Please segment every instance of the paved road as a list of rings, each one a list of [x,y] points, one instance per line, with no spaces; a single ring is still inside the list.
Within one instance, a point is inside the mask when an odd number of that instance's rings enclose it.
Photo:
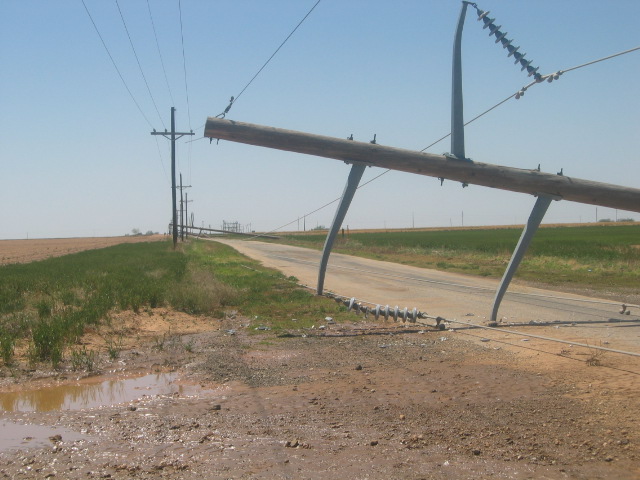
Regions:
[[[376,304],[413,308],[414,307],[431,315],[482,325],[486,323],[491,311],[497,280],[455,274],[331,253],[324,290]],[[640,353],[640,310],[631,308],[631,315],[619,314],[620,305],[597,303],[598,299],[544,290],[512,284],[502,303],[499,313],[503,327],[529,333]],[[281,271],[288,276],[295,276],[302,283],[316,288],[320,252],[303,248],[261,242],[236,240],[219,240],[267,266]],[[538,326],[516,327],[512,325],[556,322],[556,325],[545,327]]]

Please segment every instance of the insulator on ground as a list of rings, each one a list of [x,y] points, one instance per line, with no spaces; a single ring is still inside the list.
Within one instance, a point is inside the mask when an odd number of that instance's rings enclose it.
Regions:
[[[368,318],[368,314],[370,310],[369,308],[365,306],[366,307],[361,307],[361,310],[364,314],[364,318],[366,319]]]
[[[427,313],[425,312],[418,312],[418,318],[423,319],[427,318]]]
[[[417,308],[414,307],[411,313],[411,315],[410,319],[412,323],[416,323],[416,321],[418,318],[418,312]]]
[[[361,309],[362,309],[362,305],[358,303],[355,303],[354,305],[354,309],[356,313],[356,314],[360,313]]]
[[[400,316],[403,322],[406,322],[407,319],[408,309],[406,306],[400,313]]]
[[[399,308],[396,304],[392,313],[393,318],[394,322],[397,322],[399,312]]]
[[[375,320],[379,320],[378,319],[381,313],[381,305],[377,304],[374,310],[374,314]]]
[[[388,320],[390,312],[389,309],[389,305],[386,305],[384,308],[382,313],[383,313],[385,321]]]
[[[352,297],[348,302],[348,311],[353,310],[356,304],[356,299]]]

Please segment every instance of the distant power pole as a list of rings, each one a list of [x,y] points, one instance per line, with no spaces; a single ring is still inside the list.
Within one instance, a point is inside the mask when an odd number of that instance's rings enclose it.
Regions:
[[[180,193],[180,232],[181,240],[184,241],[184,222],[187,217],[184,213],[185,209],[184,206],[185,204],[183,196],[183,189],[192,187],[190,185],[186,186],[183,186],[182,181],[182,175],[180,172],[180,187],[179,185]]]
[[[184,203],[185,207],[185,213],[184,217],[187,224],[187,236],[189,233],[189,226],[188,208],[188,204],[189,202],[193,202],[193,200],[188,200],[188,193],[189,192],[185,193],[185,199]],[[193,226],[193,214],[192,212],[191,226]],[[183,228],[184,230],[184,225]]]
[[[173,248],[176,248],[178,236],[177,215],[176,186],[175,159],[175,141],[185,135],[194,135],[194,131],[186,132],[175,132],[175,107],[171,107],[171,131],[158,132],[154,129],[151,135],[161,135],[171,140],[171,165],[172,187],[172,226]]]

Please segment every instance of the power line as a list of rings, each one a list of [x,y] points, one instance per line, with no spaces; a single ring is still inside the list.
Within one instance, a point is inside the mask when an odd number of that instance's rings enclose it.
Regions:
[[[186,98],[188,118],[189,127],[191,130],[191,121],[190,110],[189,97],[187,76],[186,61],[184,43],[183,24],[182,17],[181,0],[178,1],[179,11],[180,26],[181,36],[182,54],[183,60],[183,65],[185,88]]]
[[[182,17],[181,0],[178,0],[179,12],[181,39],[183,62],[185,89],[187,107],[188,121],[189,128],[191,132],[193,131],[191,125],[190,105],[189,98],[189,93],[187,77],[186,59],[185,52],[184,42],[183,25]],[[189,143],[188,152],[189,182],[191,181],[191,161],[192,145]]]
[[[157,106],[154,98],[151,92],[149,85],[145,76],[131,37],[118,1],[119,0],[115,0],[124,27],[137,63],[141,74],[155,109],[162,124],[166,130],[166,126],[163,121]]]
[[[321,0],[317,0],[317,1],[302,19],[289,34],[277,48],[251,79],[244,87],[235,97],[231,97],[230,103],[222,113],[217,116],[223,118],[233,105],[253,82],[256,78],[275,56],[279,51],[302,24],[309,16],[317,6]]]
[[[97,26],[86,5],[84,0],[81,0],[86,12],[90,19],[93,25],[95,30],[99,37],[109,57],[121,80],[127,91],[141,114],[150,127],[153,128],[153,126],[141,108],[128,86],[125,80],[107,46]]]
[[[608,56],[550,74],[540,76],[538,80],[533,81],[516,92],[508,96],[491,107],[476,116],[463,124],[466,126],[479,119],[505,103],[512,98],[518,99],[522,97],[527,89],[536,84],[541,83],[546,80],[550,83],[564,73],[570,71],[585,67],[599,62],[607,60],[639,50],[640,46]],[[302,216],[305,217],[317,212],[339,201],[341,196]],[[387,169],[372,179],[358,186],[357,190],[376,180],[392,170]],[[432,147],[441,141],[449,137],[452,133],[448,133],[421,150],[423,152]],[[285,227],[297,222],[298,218],[264,234],[265,235],[276,232]],[[234,102],[232,96],[232,101],[224,112],[216,117],[224,117]],[[313,10],[320,0],[318,1],[307,15]],[[251,238],[257,238],[262,235],[257,235]]]
[[[149,0],[147,0],[147,4],[151,23],[154,34],[155,40],[162,67],[166,84],[168,89],[172,104],[175,104],[172,93],[169,83],[163,59],[160,48],[156,30],[151,11]]]

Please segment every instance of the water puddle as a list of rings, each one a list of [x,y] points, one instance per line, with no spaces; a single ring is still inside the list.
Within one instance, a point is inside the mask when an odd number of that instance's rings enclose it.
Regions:
[[[61,427],[51,427],[39,425],[28,425],[18,424],[6,421],[0,421],[0,427],[2,434],[0,437],[0,452],[31,448],[35,448],[52,447],[57,441],[70,442],[91,438],[87,436]]]
[[[173,373],[156,373],[134,378],[116,379],[92,378],[84,379],[75,383],[23,391],[0,393],[0,411],[11,412],[42,412],[80,410],[120,404],[130,402],[145,396],[177,394],[181,396],[190,396],[210,392],[199,386],[176,384],[177,375]]]
[[[83,410],[132,402],[143,398],[164,395],[194,396],[213,393],[215,390],[205,389],[197,385],[187,385],[177,382],[178,376],[174,373],[156,373],[132,378],[116,378],[94,377],[67,384],[22,391],[0,393],[0,412],[42,412]],[[50,427],[41,425],[19,424],[0,419],[0,452],[31,448],[53,447],[58,441],[69,442],[88,439],[91,437],[60,427]]]

